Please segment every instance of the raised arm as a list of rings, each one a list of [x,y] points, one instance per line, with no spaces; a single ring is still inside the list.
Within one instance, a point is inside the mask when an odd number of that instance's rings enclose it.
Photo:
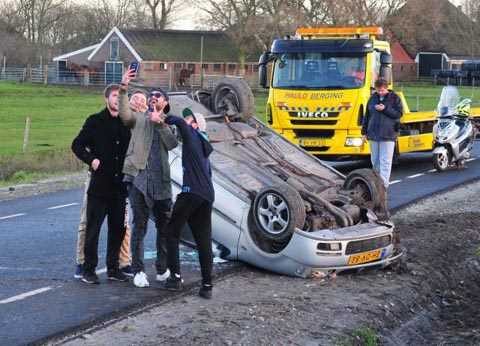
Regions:
[[[131,128],[135,127],[136,121],[136,115],[135,113],[131,111],[128,98],[126,89],[122,88],[121,87],[119,94],[119,116],[125,126]]]
[[[170,115],[165,118],[165,123],[169,125],[175,125],[177,128],[182,138],[183,144],[185,145],[191,143],[191,132],[190,132],[187,124],[184,119],[177,116]]]
[[[136,120],[135,113],[131,111],[128,98],[127,92],[129,83],[131,79],[135,78],[135,70],[127,70],[122,77],[121,86],[119,94],[119,116],[126,127],[132,128],[136,125]]]

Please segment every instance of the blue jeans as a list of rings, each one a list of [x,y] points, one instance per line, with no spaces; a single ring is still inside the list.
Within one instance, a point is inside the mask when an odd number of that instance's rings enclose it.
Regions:
[[[369,140],[370,149],[371,153],[371,160],[373,168],[380,176],[384,183],[385,188],[388,188],[391,172],[392,162],[395,145],[395,141],[375,141]]]

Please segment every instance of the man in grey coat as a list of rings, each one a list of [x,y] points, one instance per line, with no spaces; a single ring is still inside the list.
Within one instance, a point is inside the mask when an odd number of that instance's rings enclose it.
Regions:
[[[165,227],[169,219],[172,202],[170,171],[168,159],[168,151],[176,147],[178,143],[174,135],[168,126],[163,123],[163,115],[169,111],[168,98],[161,90],[152,92],[149,99],[150,111],[145,109],[141,112],[132,112],[128,106],[127,90],[130,81],[135,75],[133,70],[129,70],[123,75],[119,97],[119,115],[124,124],[131,129],[132,134],[125,160],[123,171],[128,186],[129,198],[133,213],[133,226],[131,243],[132,255],[132,269],[134,273],[134,285],[138,287],[148,287],[149,283],[144,267],[144,248],[143,244],[146,233],[149,214],[152,210],[157,231],[156,243],[157,257],[156,261],[157,281],[163,281],[170,275],[166,263],[166,238]]]

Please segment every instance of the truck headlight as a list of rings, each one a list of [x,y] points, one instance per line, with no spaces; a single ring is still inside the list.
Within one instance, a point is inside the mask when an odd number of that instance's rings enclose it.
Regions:
[[[363,145],[363,141],[361,137],[350,137],[346,139],[345,145],[348,146],[355,147],[359,147]]]

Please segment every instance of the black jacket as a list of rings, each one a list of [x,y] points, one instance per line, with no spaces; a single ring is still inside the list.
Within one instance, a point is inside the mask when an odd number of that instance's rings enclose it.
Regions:
[[[401,100],[393,91],[390,91],[381,102],[378,93],[374,93],[369,100],[367,104],[365,116],[362,125],[362,134],[367,136],[368,139],[374,141],[395,141],[398,135],[400,121],[403,111]],[[376,110],[374,106],[380,103],[385,104],[385,109],[381,112]]]
[[[212,179],[212,174],[209,157],[213,150],[212,146],[204,136],[187,124],[184,119],[176,116],[168,116],[165,121],[168,125],[176,125],[179,132],[182,138],[182,156],[183,178],[182,192],[195,194],[212,203],[214,202],[215,194]]]
[[[130,129],[123,125],[119,117],[112,117],[106,107],[105,109],[98,113],[88,117],[77,137],[73,140],[71,148],[77,157],[88,165],[92,173],[90,185],[88,189],[88,194],[103,197],[126,197],[126,190],[123,181],[123,176],[122,171],[126,153],[131,135]],[[99,168],[94,172],[91,168],[91,163],[95,158],[100,160]]]

